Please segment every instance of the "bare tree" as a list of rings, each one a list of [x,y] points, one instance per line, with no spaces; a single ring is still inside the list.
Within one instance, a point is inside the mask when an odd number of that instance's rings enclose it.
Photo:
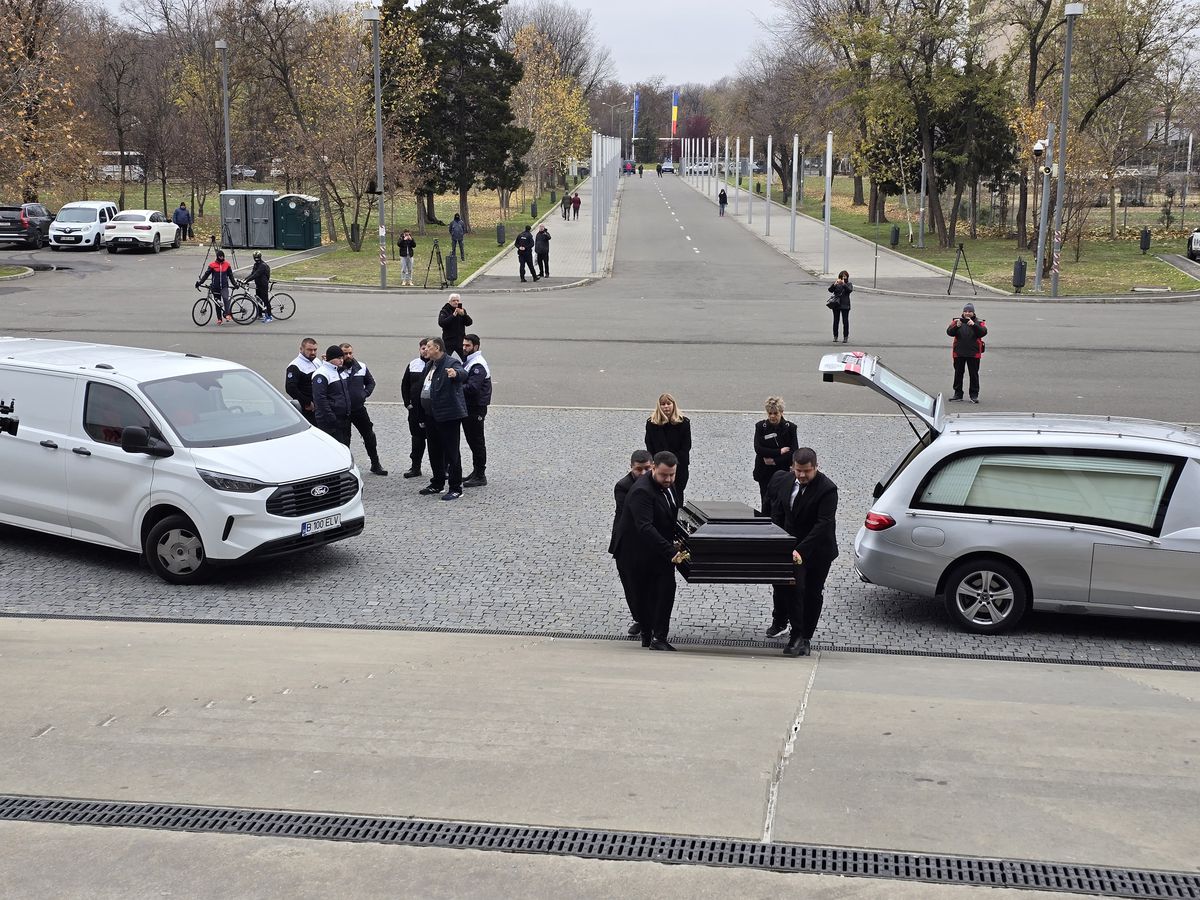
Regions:
[[[573,78],[580,85],[585,99],[591,99],[594,93],[615,76],[615,65],[610,50],[598,41],[590,11],[556,0],[524,0],[510,3],[504,9],[500,37],[502,45],[511,50],[514,46],[517,33],[525,26],[532,25],[543,35],[559,57],[560,74]]]

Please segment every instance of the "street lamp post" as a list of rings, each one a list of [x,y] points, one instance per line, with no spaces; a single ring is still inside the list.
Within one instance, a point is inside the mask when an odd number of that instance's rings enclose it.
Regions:
[[[383,160],[382,110],[381,99],[380,10],[375,7],[368,7],[363,12],[363,20],[371,23],[373,48],[375,122],[376,140],[376,168],[375,191],[378,199],[379,227],[380,288],[387,288],[386,249],[386,228],[384,224],[383,201],[384,193]]]
[[[221,53],[222,61],[223,116],[225,153],[226,190],[232,189],[231,139],[230,134],[230,111],[228,81],[228,43],[224,40],[217,40],[214,47]]]
[[[1067,23],[1063,67],[1058,163],[1057,190],[1055,205],[1053,244],[1053,261],[1051,273],[1051,296],[1058,297],[1060,260],[1062,245],[1062,222],[1065,188],[1069,89],[1074,26],[1076,21],[1084,12],[1084,4],[1080,2],[1066,3],[1065,12]]]

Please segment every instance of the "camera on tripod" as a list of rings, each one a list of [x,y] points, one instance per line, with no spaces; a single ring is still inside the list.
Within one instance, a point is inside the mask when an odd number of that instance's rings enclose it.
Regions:
[[[19,417],[14,414],[15,406],[15,399],[6,401],[0,398],[0,434],[6,433],[16,437],[19,425]]]

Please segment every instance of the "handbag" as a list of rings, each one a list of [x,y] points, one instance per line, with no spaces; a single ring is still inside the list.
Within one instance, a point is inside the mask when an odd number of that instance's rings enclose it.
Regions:
[[[831,309],[835,309],[839,307],[839,302],[837,298],[830,296],[826,303],[827,308]]]

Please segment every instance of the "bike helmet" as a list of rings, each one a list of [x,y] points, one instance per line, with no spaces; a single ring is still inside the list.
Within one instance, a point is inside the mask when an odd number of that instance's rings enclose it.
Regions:
[[[262,252],[256,251],[252,254],[252,258],[256,260],[262,260]]]

